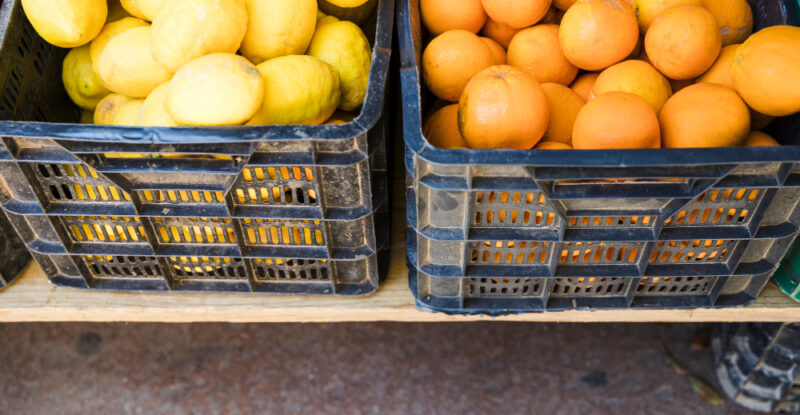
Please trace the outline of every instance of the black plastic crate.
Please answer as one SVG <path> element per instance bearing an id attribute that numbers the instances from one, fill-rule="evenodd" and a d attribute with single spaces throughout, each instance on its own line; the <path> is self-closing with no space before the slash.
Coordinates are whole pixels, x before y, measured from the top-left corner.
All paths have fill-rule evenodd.
<path id="1" fill-rule="evenodd" d="M 434 288 L 448 283 L 451 297 L 443 303 L 418 297 L 421 306 L 453 312 L 485 313 L 537 311 L 568 308 L 733 306 L 746 304 L 757 296 L 800 227 L 800 114 L 775 120 L 768 131 L 785 146 L 770 148 L 678 149 L 591 151 L 448 150 L 432 147 L 422 135 L 422 119 L 434 98 L 421 87 L 420 58 L 427 35 L 421 25 L 418 0 L 397 2 L 403 101 L 408 232 L 408 256 L 412 267 L 411 285 L 417 294 L 417 279 Z M 752 1 L 756 29 L 775 24 L 797 24 L 797 4 L 776 0 Z M 521 278 L 526 285 L 507 290 L 490 288 L 480 278 Z M 469 292 L 493 292 L 491 297 L 464 302 Z M 512 298 L 519 291 L 536 292 L 537 301 Z M 667 286 L 675 296 L 648 295 Z M 683 295 L 684 290 L 702 291 L 701 295 Z M 725 291 L 735 286 L 741 289 L 740 295 Z M 756 269 L 748 269 L 748 262 L 762 264 Z M 761 258 L 746 258 L 758 250 Z M 595 292 L 586 292 L 587 281 Z M 581 299 L 570 295 L 580 291 Z"/>
<path id="2" fill-rule="evenodd" d="M 385 275 L 387 256 L 382 253 L 388 245 L 388 167 L 392 118 L 383 116 L 387 96 L 394 12 L 394 0 L 380 0 L 372 19 L 363 26 L 373 49 L 367 96 L 358 117 L 345 125 L 194 128 L 118 127 L 76 124 L 80 111 L 71 103 L 61 84 L 61 62 L 67 51 L 45 43 L 31 27 L 18 1 L 6 1 L 0 9 L 0 121 L 0 172 L 3 209 L 36 260 L 56 284 L 76 287 L 122 290 L 158 290 L 241 291 L 331 294 L 366 294 L 375 290 Z"/>
<path id="3" fill-rule="evenodd" d="M 30 259 L 30 256 L 25 246 L 14 231 L 4 213 L 0 212 L 0 254 L 3 258 L 0 261 L 0 291 L 14 280 L 27 264 Z"/>

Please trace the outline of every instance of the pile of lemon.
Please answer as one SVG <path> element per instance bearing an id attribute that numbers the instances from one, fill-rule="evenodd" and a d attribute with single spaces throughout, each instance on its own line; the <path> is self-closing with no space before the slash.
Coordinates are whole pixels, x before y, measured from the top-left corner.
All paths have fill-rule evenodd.
<path id="1" fill-rule="evenodd" d="M 172 127 L 181 126 L 268 125 L 342 123 L 350 120 L 365 98 L 371 59 L 371 47 L 359 25 L 375 10 L 376 0 L 209 0 L 22 0 L 23 9 L 35 30 L 48 42 L 58 47 L 73 48 L 64 58 L 62 76 L 65 88 L 71 99 L 84 110 L 83 122 L 112 125 Z"/>

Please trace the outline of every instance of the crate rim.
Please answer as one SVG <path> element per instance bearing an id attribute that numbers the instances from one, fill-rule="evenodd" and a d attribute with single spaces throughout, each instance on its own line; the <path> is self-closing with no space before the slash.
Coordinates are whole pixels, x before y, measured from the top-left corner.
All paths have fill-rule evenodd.
<path id="1" fill-rule="evenodd" d="M 395 0 L 378 0 L 375 42 L 373 46 L 367 92 L 360 114 L 350 123 L 339 125 L 232 126 L 220 127 L 139 127 L 0 120 L 0 134 L 4 136 L 75 141 L 112 142 L 134 144 L 211 144 L 261 141 L 304 140 L 342 141 L 366 133 L 374 126 L 383 114 L 385 95 L 385 86 L 388 81 L 394 20 Z M 0 46 L 5 43 L 6 28 L 15 7 L 21 7 L 21 0 L 11 0 L 0 2 Z"/>
<path id="2" fill-rule="evenodd" d="M 445 165 L 468 165 L 472 164 L 493 165 L 519 164 L 546 167 L 570 166 L 575 167 L 640 167 L 674 165 L 692 165 L 757 163 L 772 162 L 791 162 L 800 160 L 800 145 L 785 145 L 777 147 L 752 147 L 718 148 L 625 150 L 509 150 L 505 149 L 487 150 L 441 149 L 431 146 L 424 137 L 422 129 L 422 87 L 411 25 L 410 0 L 399 0 L 397 4 L 397 29 L 401 63 L 400 76 L 403 104 L 403 133 L 406 145 L 413 152 L 413 156 L 434 164 Z M 798 25 L 799 16 L 788 16 L 791 25 Z"/>

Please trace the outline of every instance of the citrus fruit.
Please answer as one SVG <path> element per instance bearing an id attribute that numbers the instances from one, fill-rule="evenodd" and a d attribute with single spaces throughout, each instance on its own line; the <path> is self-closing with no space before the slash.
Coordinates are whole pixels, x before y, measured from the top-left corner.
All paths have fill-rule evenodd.
<path id="1" fill-rule="evenodd" d="M 545 16 L 551 5 L 551 0 L 482 0 L 483 7 L 487 14 L 495 21 L 510 27 L 520 29 L 530 26 L 538 22 Z"/>
<path id="2" fill-rule="evenodd" d="M 458 121 L 458 104 L 451 104 L 440 109 L 431 115 L 424 125 L 423 132 L 429 143 L 435 147 L 445 149 L 469 148 L 459 130 Z"/>
<path id="3" fill-rule="evenodd" d="M 490 38 L 486 37 L 479 37 L 489 48 L 494 58 L 494 65 L 500 65 L 505 64 L 507 60 L 507 54 L 505 49 L 496 41 Z"/>
<path id="4" fill-rule="evenodd" d="M 328 63 L 337 70 L 340 78 L 341 98 L 339 108 L 345 111 L 353 110 L 362 104 L 366 95 L 371 61 L 371 50 L 368 40 L 359 27 L 350 21 L 340 21 L 323 25 L 317 29 L 307 50 L 307 54 Z"/>
<path id="5" fill-rule="evenodd" d="M 165 104 L 169 85 L 168 81 L 153 90 L 144 101 L 136 124 L 142 126 L 167 127 L 173 127 L 178 125 L 167 111 Z"/>
<path id="6" fill-rule="evenodd" d="M 487 17 L 480 0 L 461 0 L 457 1 L 447 0 L 420 0 L 420 8 L 423 22 L 430 33 L 434 35 L 438 35 L 449 30 L 460 29 L 476 33 L 481 30 L 486 21 Z"/>
<path id="7" fill-rule="evenodd" d="M 558 9 L 564 11 L 568 10 L 569 8 L 577 2 L 577 0 L 553 0 L 552 3 L 553 6 Z"/>
<path id="8" fill-rule="evenodd" d="M 611 91 L 621 91 L 638 95 L 645 99 L 658 114 L 672 92 L 671 87 L 668 80 L 662 75 L 649 63 L 639 60 L 628 60 L 614 65 L 601 72 L 592 89 L 592 98 Z"/>
<path id="9" fill-rule="evenodd" d="M 151 30 L 149 26 L 130 29 L 111 38 L 100 55 L 98 63 L 98 74 L 107 88 L 112 91 L 134 97 L 145 97 L 157 86 L 169 80 L 172 75 L 171 71 L 155 60 L 150 52 Z"/>
<path id="10" fill-rule="evenodd" d="M 556 24 L 556 25 L 560 23 L 560 17 L 559 10 L 552 6 L 551 6 L 546 14 L 542 18 L 537 24 Z"/>
<path id="11" fill-rule="evenodd" d="M 257 66 L 264 80 L 265 88 L 263 104 L 256 114 L 247 124 L 254 125 L 320 124 L 329 119 L 339 105 L 341 97 L 341 89 L 339 85 L 339 77 L 335 69 L 329 64 L 311 56 L 299 55 L 290 55 L 268 60 Z"/>
<path id="12" fill-rule="evenodd" d="M 186 63 L 175 75 L 169 84 L 165 105 L 168 112 L 177 124 L 189 126 L 215 126 L 240 124 L 250 119 L 260 107 L 264 96 L 264 81 L 255 66 L 241 56 L 224 53 L 205 55 Z"/>
<path id="13" fill-rule="evenodd" d="M 797 78 L 800 71 L 800 28 L 792 26 L 771 26 L 754 34 L 738 48 L 731 71 L 736 91 L 740 94 L 752 109 L 770 116 L 784 116 L 800 111 L 800 83 Z"/>
<path id="14" fill-rule="evenodd" d="M 561 142 L 549 141 L 545 141 L 543 140 L 538 143 L 533 149 L 540 150 L 572 150 L 573 148 L 567 144 Z"/>
<path id="15" fill-rule="evenodd" d="M 422 64 L 423 80 L 430 91 L 439 98 L 453 102 L 458 101 L 461 94 L 470 79 L 477 73 L 494 64 L 494 57 L 488 46 L 476 35 L 470 32 L 462 30 L 452 30 L 439 35 L 428 44 L 422 56 Z"/>
<path id="16" fill-rule="evenodd" d="M 520 30 L 513 38 L 508 48 L 507 60 L 510 65 L 526 71 L 535 77 L 538 82 L 555 82 L 568 86 L 576 77 L 578 70 L 564 55 L 559 44 L 559 26 L 552 24 L 543 24 Z"/>
<path id="17" fill-rule="evenodd" d="M 119 0 L 108 0 L 107 5 L 107 14 L 106 23 L 114 22 L 121 19 L 125 17 L 130 17 L 129 13 L 123 8 Z"/>
<path id="18" fill-rule="evenodd" d="M 574 149 L 640 149 L 659 148 L 661 144 L 659 124 L 655 111 L 643 98 L 637 95 L 618 91 L 612 91 L 599 96 L 587 102 L 578 114 L 573 130 L 572 145 Z"/>
<path id="19" fill-rule="evenodd" d="M 633 0 L 633 6 L 642 35 L 646 33 L 649 27 L 656 18 L 668 8 L 679 5 L 688 4 L 699 6 L 703 6 L 703 0 Z"/>
<path id="20" fill-rule="evenodd" d="M 108 42 L 111 38 L 132 28 L 149 26 L 149 24 L 143 20 L 133 17 L 124 17 L 122 19 L 106 24 L 97 36 L 90 42 L 90 53 L 93 70 L 97 73 L 99 69 L 98 65 L 101 54 Z"/>
<path id="21" fill-rule="evenodd" d="M 44 40 L 53 45 L 64 48 L 71 48 L 81 46 L 89 42 L 99 33 L 106 21 L 108 9 L 106 0 L 22 0 L 22 5 L 24 12 L 34 29 Z"/>
<path id="22" fill-rule="evenodd" d="M 664 106 L 659 116 L 662 128 L 664 148 L 694 148 L 739 146 L 743 143 L 750 130 L 750 114 L 746 105 L 735 91 L 725 86 L 703 83 L 689 86 L 673 95 Z"/>
<path id="23" fill-rule="evenodd" d="M 680 80 L 668 79 L 669 82 L 671 86 L 672 92 L 674 94 L 679 91 L 695 83 L 695 79 Z"/>
<path id="24" fill-rule="evenodd" d="M 124 95 L 116 93 L 111 93 L 101 100 L 95 109 L 94 116 L 94 124 L 105 125 L 112 125 L 113 121 L 123 104 L 130 101 L 134 100 L 134 99 Z"/>
<path id="25" fill-rule="evenodd" d="M 585 102 L 589 100 L 591 95 L 591 90 L 595 83 L 597 78 L 599 77 L 599 73 L 595 72 L 589 72 L 591 73 L 586 73 L 580 76 L 571 84 L 570 88 L 580 96 Z"/>
<path id="26" fill-rule="evenodd" d="M 547 129 L 550 113 L 547 99 L 541 87 L 534 77 L 522 70 L 506 65 L 491 66 L 477 74 L 469 81 L 459 102 L 459 110 L 458 114 L 459 130 L 470 148 L 479 149 L 505 148 L 510 149 L 531 149 L 542 137 Z"/>
<path id="27" fill-rule="evenodd" d="M 285 55 L 304 54 L 314 34 L 316 22 L 317 9 L 317 1 L 313 0 L 245 0 L 248 18 L 246 22 L 247 32 L 241 44 L 241 53 L 256 65 L 268 59 Z"/>
<path id="28" fill-rule="evenodd" d="M 94 124 L 94 111 L 82 110 L 81 112 L 80 123 L 83 124 Z"/>
<path id="29" fill-rule="evenodd" d="M 66 91 L 74 103 L 80 107 L 87 110 L 94 110 L 100 100 L 111 92 L 104 87 L 102 82 L 92 69 L 89 44 L 73 49 L 65 56 L 62 67 L 62 80 Z"/>
<path id="30" fill-rule="evenodd" d="M 248 11 L 243 0 L 187 0 L 175 1 L 164 1 L 152 23 L 152 53 L 156 60 L 174 73 L 186 62 L 210 53 L 234 53 L 239 49 L 248 27 Z M 257 19 L 259 14 L 251 12 L 250 19 Z M 300 1 L 292 1 L 292 4 L 298 3 L 298 9 Z M 311 19 L 315 21 L 316 11 Z M 300 26 L 292 29 L 301 30 Z"/>
<path id="31" fill-rule="evenodd" d="M 159 9 L 163 1 L 164 0 L 120 0 L 123 8 L 131 15 L 145 20 L 152 21 Z"/>
<path id="32" fill-rule="evenodd" d="M 774 121 L 775 117 L 762 114 L 758 112 L 751 109 L 751 128 L 754 130 L 760 130 L 766 127 L 773 121 Z"/>
<path id="33" fill-rule="evenodd" d="M 780 144 L 774 138 L 767 134 L 759 131 L 751 131 L 745 140 L 743 146 L 752 147 L 779 146 Z"/>
<path id="34" fill-rule="evenodd" d="M 669 8 L 659 15 L 652 23 L 645 37 L 645 48 L 650 62 L 663 74 L 669 78 L 677 80 L 685 80 L 699 76 L 708 70 L 716 60 L 720 52 L 721 46 L 721 35 L 713 16 L 707 11 L 701 7 L 693 5 L 682 5 Z"/>
<path id="35" fill-rule="evenodd" d="M 339 0 L 318 0 L 318 7 L 322 9 L 329 14 L 335 16 L 340 19 L 351 21 L 358 24 L 364 23 L 370 16 L 377 6 L 378 0 L 355 0 L 351 1 Z"/>
<path id="36" fill-rule="evenodd" d="M 351 112 L 340 111 L 338 110 L 324 123 L 330 125 L 343 125 L 353 121 L 356 115 Z"/>
<path id="37" fill-rule="evenodd" d="M 572 142 L 572 134 L 574 123 L 578 113 L 584 105 L 584 101 L 571 89 L 561 84 L 553 83 L 542 83 L 541 87 L 546 95 L 550 110 L 550 117 L 547 129 L 541 141 L 559 142 L 569 144 Z"/>
<path id="38" fill-rule="evenodd" d="M 703 7 L 713 15 L 722 35 L 722 46 L 738 43 L 743 43 L 751 34 L 753 30 L 753 14 L 747 0 L 703 0 Z"/>
<path id="39" fill-rule="evenodd" d="M 507 48 L 515 34 L 519 31 L 519 29 L 515 29 L 497 22 L 489 18 L 488 18 L 480 33 L 496 41 L 505 48 Z"/>
<path id="40" fill-rule="evenodd" d="M 137 126 L 138 122 L 139 114 L 143 105 L 144 101 L 143 99 L 132 99 L 121 104 L 118 110 L 112 119 L 111 124 L 118 126 Z"/>
<path id="41" fill-rule="evenodd" d="M 711 67 L 706 72 L 696 79 L 696 83 L 711 83 L 726 86 L 730 88 L 734 88 L 733 79 L 731 73 L 731 67 L 734 61 L 739 44 L 734 44 L 723 47 L 717 59 Z"/>
<path id="42" fill-rule="evenodd" d="M 620 0 L 582 0 L 571 7 L 567 10 L 562 20 L 559 31 L 560 44 L 567 59 L 579 68 L 593 71 L 603 69 L 621 61 L 631 54 L 638 42 L 639 30 L 634 12 L 629 5 Z"/>

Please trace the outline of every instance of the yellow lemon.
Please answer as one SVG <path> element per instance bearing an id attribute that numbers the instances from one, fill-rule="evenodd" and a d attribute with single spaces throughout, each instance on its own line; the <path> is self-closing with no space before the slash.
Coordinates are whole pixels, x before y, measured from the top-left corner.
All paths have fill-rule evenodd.
<path id="1" fill-rule="evenodd" d="M 144 103 L 144 99 L 131 99 L 121 105 L 118 111 L 112 119 L 112 125 L 121 126 L 137 126 L 140 112 Z"/>
<path id="2" fill-rule="evenodd" d="M 329 119 L 339 105 L 341 94 L 338 74 L 332 66 L 312 56 L 298 55 L 290 55 L 269 60 L 257 66 L 265 82 L 265 93 L 263 103 L 257 114 L 246 124 L 251 125 L 289 125 L 298 124 L 313 125 L 320 124 Z"/>
<path id="3" fill-rule="evenodd" d="M 165 105 L 169 83 L 168 82 L 161 85 L 152 91 L 149 96 L 145 99 L 138 118 L 138 125 L 143 126 L 168 127 L 173 127 L 178 125 L 167 111 Z"/>
<path id="4" fill-rule="evenodd" d="M 94 113 L 94 124 L 105 125 L 112 125 L 114 119 L 123 105 L 134 99 L 121 94 L 113 93 L 108 95 L 99 102 Z"/>
<path id="5" fill-rule="evenodd" d="M 374 10 L 377 4 L 377 0 L 319 0 L 319 6 L 324 12 L 342 19 L 352 21 L 360 24 L 367 20 Z"/>
<path id="6" fill-rule="evenodd" d="M 122 5 L 131 15 L 150 21 L 152 21 L 159 9 L 162 3 L 162 0 L 121 0 Z"/>
<path id="7" fill-rule="evenodd" d="M 97 73 L 99 73 L 99 68 L 98 64 L 101 54 L 108 42 L 111 38 L 132 28 L 148 26 L 148 23 L 143 20 L 133 17 L 124 17 L 122 19 L 106 24 L 97 36 L 90 44 L 90 52 L 93 70 Z"/>
<path id="8" fill-rule="evenodd" d="M 340 21 L 339 19 L 334 16 L 325 16 L 317 20 L 316 28 L 318 31 L 320 27 L 329 23 L 334 23 Z"/>
<path id="9" fill-rule="evenodd" d="M 119 0 L 108 0 L 107 6 L 108 10 L 107 14 L 106 23 L 113 22 L 129 16 L 128 12 L 123 8 Z"/>
<path id="10" fill-rule="evenodd" d="M 80 123 L 83 124 L 93 124 L 94 122 L 94 112 L 86 110 L 82 110 L 81 112 Z"/>
<path id="11" fill-rule="evenodd" d="M 248 120 L 254 115 L 261 105 L 264 94 L 264 82 L 255 66 L 239 55 L 219 53 L 201 57 L 187 63 L 175 75 L 169 85 L 166 100 L 166 109 L 177 124 L 191 126 L 215 126 L 240 124 Z"/>
<path id="12" fill-rule="evenodd" d="M 81 46 L 91 41 L 101 30 L 106 20 L 108 10 L 106 0 L 22 0 L 22 7 L 31 24 L 40 36 L 49 43 L 62 48 L 71 48 Z"/>
<path id="13" fill-rule="evenodd" d="M 239 49 L 248 26 L 248 16 L 244 0 L 173 0 L 163 2 L 152 24 L 153 29 L 152 52 L 156 60 L 174 72 L 186 62 L 211 53 L 234 53 Z"/>
<path id="14" fill-rule="evenodd" d="M 318 58 L 334 67 L 338 71 L 340 79 L 341 97 L 339 108 L 345 111 L 353 110 L 362 104 L 366 94 L 371 60 L 371 51 L 369 42 L 359 27 L 350 21 L 340 21 L 319 26 L 308 49 L 307 54 Z"/>
<path id="15" fill-rule="evenodd" d="M 62 67 L 62 80 L 66 91 L 74 103 L 80 107 L 87 110 L 94 110 L 100 100 L 111 92 L 104 87 L 102 82 L 92 69 L 91 60 L 89 50 L 89 45 L 85 45 L 78 48 L 74 48 L 68 53 L 64 59 Z"/>
<path id="16" fill-rule="evenodd" d="M 314 33 L 318 9 L 316 0 L 246 0 L 248 16 L 247 31 L 241 46 L 241 53 L 256 65 L 268 59 L 286 55 L 304 54 Z"/>
<path id="17" fill-rule="evenodd" d="M 133 97 L 145 97 L 159 85 L 170 79 L 172 72 L 155 60 L 150 52 L 151 27 L 147 26 L 130 29 L 111 38 L 101 53 L 98 64 L 98 74 L 108 89 Z"/>
<path id="18" fill-rule="evenodd" d="M 324 124 L 331 125 L 343 125 L 353 121 L 357 115 L 350 112 L 339 111 L 337 110 Z"/>

